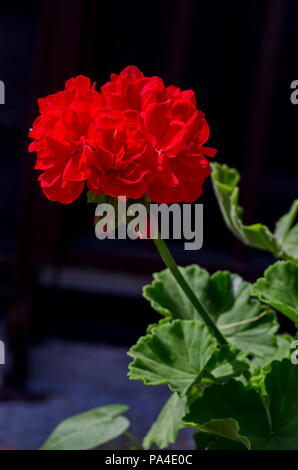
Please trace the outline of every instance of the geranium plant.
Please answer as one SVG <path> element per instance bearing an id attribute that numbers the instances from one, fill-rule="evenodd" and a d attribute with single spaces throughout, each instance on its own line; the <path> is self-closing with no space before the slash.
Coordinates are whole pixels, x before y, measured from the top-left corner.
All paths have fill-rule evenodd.
<path id="1" fill-rule="evenodd" d="M 214 157 L 217 151 L 205 146 L 209 138 L 209 127 L 202 111 L 198 110 L 194 92 L 165 85 L 159 77 L 145 77 L 137 67 L 127 67 L 119 75 L 111 74 L 111 80 L 98 91 L 88 78 L 81 76 L 68 81 L 63 91 L 39 100 L 40 114 L 29 134 L 34 140 L 29 149 L 37 153 L 36 169 L 43 171 L 39 177 L 42 191 L 51 200 L 67 204 L 77 199 L 87 185 L 89 202 L 100 203 L 104 201 L 114 202 L 117 197 L 141 201 L 147 207 L 152 202 L 167 204 L 178 202 L 192 203 L 200 197 L 205 180 L 210 174 L 217 199 L 227 225 L 234 235 L 249 246 L 269 251 L 279 260 L 265 271 L 264 276 L 252 285 L 236 274 L 221 270 L 211 275 L 199 266 L 178 267 L 160 235 L 152 238 L 166 265 L 166 270 L 155 274 L 152 284 L 144 287 L 144 296 L 161 316 L 160 323 L 148 327 L 147 335 L 141 338 L 128 352 L 132 359 L 129 369 L 130 379 L 143 381 L 147 385 L 167 384 L 172 394 L 140 445 L 128 431 L 129 422 L 123 415 L 127 408 L 121 404 L 91 410 L 62 422 L 43 445 L 43 449 L 82 449 L 95 448 L 124 433 L 132 442 L 132 448 L 167 448 L 174 442 L 181 427 L 194 428 L 194 444 L 197 449 L 298 449 L 298 369 L 294 338 L 279 333 L 278 315 L 285 315 L 297 325 L 298 318 L 298 201 L 294 202 L 289 212 L 278 221 L 274 233 L 262 224 L 243 225 L 242 210 L 238 204 L 239 172 L 219 163 L 209 163 L 208 157 Z"/>

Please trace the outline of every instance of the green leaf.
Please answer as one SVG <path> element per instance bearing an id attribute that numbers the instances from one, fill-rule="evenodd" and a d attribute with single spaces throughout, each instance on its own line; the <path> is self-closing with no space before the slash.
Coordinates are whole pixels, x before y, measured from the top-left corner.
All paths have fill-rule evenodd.
<path id="1" fill-rule="evenodd" d="M 212 382 L 216 382 L 220 383 L 225 382 L 231 378 L 239 376 L 248 372 L 250 365 L 250 361 L 247 360 L 244 353 L 240 353 L 236 348 L 230 346 L 221 346 L 221 348 L 215 351 L 209 361 L 206 367 L 205 375 L 202 373 L 202 378 L 211 380 Z"/>
<path id="2" fill-rule="evenodd" d="M 176 320 L 170 323 L 166 323 L 152 329 L 150 334 L 144 337 L 140 338 L 136 345 L 132 347 L 128 354 L 133 358 L 133 362 L 129 365 L 129 375 L 132 380 L 142 380 L 145 384 L 152 385 L 156 385 L 167 384 L 172 391 L 177 393 L 182 396 L 186 394 L 193 384 L 199 383 L 202 376 L 206 371 L 212 375 L 212 366 L 220 367 L 218 362 L 212 358 L 215 353 L 218 360 L 217 348 L 217 343 L 204 324 L 194 321 L 180 320 Z M 229 347 L 225 347 L 221 359 L 223 364 L 231 360 L 230 356 L 231 352 Z M 245 370 L 247 366 L 244 362 L 240 368 L 241 362 L 235 358 L 236 368 L 234 375 L 239 375 L 242 369 Z M 220 377 L 222 381 L 224 377 Z"/>
<path id="3" fill-rule="evenodd" d="M 148 300 L 153 308 L 162 315 L 176 319 L 183 319 L 187 320 L 194 319 L 200 320 L 201 318 L 172 275 L 168 268 L 158 273 L 153 274 L 155 281 L 150 285 L 144 287 L 143 292 L 144 297 Z M 203 286 L 207 285 L 209 279 L 209 275 L 207 271 L 195 265 L 191 265 L 185 268 L 179 268 L 188 283 L 198 296 Z"/>
<path id="4" fill-rule="evenodd" d="M 285 237 L 283 246 L 284 250 L 291 259 L 297 263 L 298 257 L 298 224 L 296 224 L 289 232 L 286 237 Z"/>
<path id="5" fill-rule="evenodd" d="M 232 169 L 225 165 L 221 165 L 217 163 L 213 163 L 211 176 L 214 189 L 220 208 L 227 226 L 235 236 L 247 245 L 256 248 L 265 250 L 271 252 L 274 256 L 279 257 L 283 256 L 282 246 L 274 236 L 267 226 L 260 224 L 244 225 L 242 220 L 243 210 L 238 204 L 239 194 L 238 184 L 240 180 L 240 174 L 234 169 Z"/>
<path id="6" fill-rule="evenodd" d="M 62 422 L 57 426 L 41 448 L 41 450 L 85 450 L 92 449 L 109 441 L 119 436 L 127 430 L 129 426 L 129 422 L 124 416 L 118 416 L 127 411 L 128 407 L 123 405 L 111 405 L 90 410 L 67 419 Z"/>
<path id="7" fill-rule="evenodd" d="M 201 427 L 201 431 L 205 432 L 209 434 L 214 435 L 237 442 L 244 446 L 248 449 L 250 449 L 250 441 L 246 437 L 239 434 L 239 427 L 238 422 L 233 419 L 212 419 L 203 426 Z"/>
<path id="8" fill-rule="evenodd" d="M 247 450 L 247 448 L 241 441 L 237 441 L 219 437 L 205 432 L 199 432 L 194 435 L 194 439 L 196 444 L 196 449 L 199 450 Z"/>
<path id="9" fill-rule="evenodd" d="M 216 439 L 216 436 L 209 434 L 205 432 L 199 431 L 201 432 L 195 433 L 193 437 L 195 441 L 197 450 L 209 450 L 209 447 L 212 442 Z M 230 442 L 229 439 L 228 442 Z"/>
<path id="10" fill-rule="evenodd" d="M 281 362 L 275 361 L 272 363 L 271 372 L 266 377 L 265 384 L 269 399 L 269 409 L 272 432 L 272 435 L 267 447 L 269 449 L 275 449 L 298 450 L 298 366 L 291 364 L 290 360 L 285 359 Z"/>
<path id="11" fill-rule="evenodd" d="M 290 261 L 279 261 L 267 269 L 264 274 L 264 277 L 257 280 L 252 289 L 252 295 L 256 296 L 259 300 L 276 309 L 285 315 L 293 321 L 298 323 L 298 266 Z"/>
<path id="12" fill-rule="evenodd" d="M 267 418 L 266 411 L 258 394 L 254 389 L 248 389 L 239 381 L 232 380 L 224 385 L 215 385 L 204 391 L 203 397 L 195 401 L 190 407 L 190 412 L 184 419 L 185 423 L 200 430 L 208 424 L 210 420 L 231 419 L 238 423 L 240 435 L 248 438 L 251 444 L 257 442 L 261 439 L 263 435 L 270 435 L 270 430 Z M 229 438 L 229 432 L 225 435 L 222 433 L 221 437 Z"/>
<path id="13" fill-rule="evenodd" d="M 225 221 L 227 226 L 234 235 L 244 243 L 251 247 L 268 251 L 277 257 L 291 260 L 298 261 L 298 223 L 293 227 L 298 214 L 298 200 L 294 201 L 288 213 L 281 217 L 277 223 L 274 235 L 267 226 L 261 224 L 245 225 L 243 222 L 243 210 L 238 203 L 239 195 L 239 186 L 240 176 L 237 170 L 230 168 L 226 165 L 221 165 L 217 163 L 213 163 L 211 176 L 215 194 Z"/>
<path id="14" fill-rule="evenodd" d="M 185 268 L 180 268 L 183 275 L 228 341 L 231 344 L 247 353 L 261 356 L 274 354 L 276 343 L 274 334 L 278 328 L 274 314 L 263 307 L 256 301 L 251 299 L 251 285 L 239 276 L 225 271 L 211 275 L 205 270 L 194 264 Z M 167 269 L 153 275 L 155 279 L 152 284 L 144 287 L 144 296 L 151 304 L 154 309 L 166 317 L 176 319 L 193 319 L 201 322 L 200 317 L 182 290 L 177 284 L 169 270 Z"/>
<path id="15" fill-rule="evenodd" d="M 179 431 L 182 427 L 182 419 L 185 415 L 187 411 L 187 397 L 181 397 L 177 394 L 173 393 L 162 409 L 157 419 L 143 440 L 143 447 L 147 450 L 155 444 L 161 449 L 167 448 L 171 444 L 175 442 Z"/>
<path id="16" fill-rule="evenodd" d="M 298 213 L 298 200 L 295 200 L 292 205 L 288 213 L 281 217 L 279 220 L 276 224 L 276 226 L 274 234 L 277 240 L 282 244 L 283 244 L 293 225 L 297 217 Z"/>
<path id="17" fill-rule="evenodd" d="M 208 429 L 204 427 L 209 424 L 210 420 L 227 420 L 231 419 L 238 423 L 237 434 L 248 439 L 253 450 L 298 450 L 298 367 L 292 364 L 288 358 L 281 361 L 275 361 L 271 364 L 270 371 L 265 378 L 266 400 L 254 388 L 246 387 L 239 381 L 232 380 L 224 385 L 214 385 L 205 391 L 203 396 L 191 404 L 189 414 L 184 418 L 185 424 L 200 429 Z M 221 437 L 231 440 L 231 433 L 230 429 L 221 428 Z M 209 427 L 208 430 L 209 434 L 219 435 Z M 211 443 L 205 439 L 206 446 Z"/>
<path id="18" fill-rule="evenodd" d="M 136 345 L 132 347 L 128 354 L 133 358 L 133 362 L 129 365 L 129 375 L 132 380 L 143 380 L 145 384 L 154 385 L 167 384 L 173 392 L 176 392 L 182 395 L 187 393 L 190 387 L 197 381 L 217 347 L 217 343 L 208 331 L 207 326 L 191 321 L 182 321 L 176 320 L 175 322 L 163 324 L 156 328 L 152 329 L 151 333 L 144 337 L 140 338 Z"/>
<path id="19" fill-rule="evenodd" d="M 295 200 L 292 205 L 288 213 L 286 214 L 277 222 L 275 232 L 275 236 L 280 243 L 287 256 L 294 260 L 298 260 L 298 224 L 294 225 L 298 215 L 298 200 Z"/>
<path id="20" fill-rule="evenodd" d="M 274 360 L 281 360 L 285 358 L 290 358 L 291 352 L 291 345 L 293 338 L 288 335 L 276 335 L 277 346 L 273 354 L 269 355 L 260 356 L 253 358 L 250 364 L 251 366 L 251 370 L 254 371 L 265 366 L 269 364 Z"/>

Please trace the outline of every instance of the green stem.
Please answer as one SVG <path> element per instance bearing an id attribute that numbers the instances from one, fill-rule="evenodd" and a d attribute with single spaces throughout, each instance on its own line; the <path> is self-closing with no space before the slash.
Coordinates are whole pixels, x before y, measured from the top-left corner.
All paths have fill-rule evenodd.
<path id="1" fill-rule="evenodd" d="M 134 443 L 136 451 L 137 450 L 142 450 L 142 446 L 140 445 L 138 441 L 130 432 L 126 431 L 125 433 L 124 431 L 124 434 L 130 441 Z"/>
<path id="2" fill-rule="evenodd" d="M 219 330 L 216 325 L 210 317 L 208 313 L 187 282 L 181 272 L 178 268 L 175 261 L 170 252 L 164 240 L 159 237 L 159 238 L 153 240 L 162 258 L 166 265 L 169 269 L 179 285 L 195 309 L 199 314 L 205 323 L 221 345 L 227 345 L 228 343 L 225 338 Z"/>

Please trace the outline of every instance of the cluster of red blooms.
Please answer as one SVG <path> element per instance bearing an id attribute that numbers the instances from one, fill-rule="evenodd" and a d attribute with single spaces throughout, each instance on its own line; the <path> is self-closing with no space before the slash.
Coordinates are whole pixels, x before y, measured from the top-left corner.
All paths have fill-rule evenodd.
<path id="1" fill-rule="evenodd" d="M 202 112 L 197 109 L 194 92 L 190 90 L 182 91 L 174 86 L 166 87 L 159 77 L 145 77 L 137 67 L 132 66 L 125 68 L 119 75 L 111 74 L 111 80 L 98 92 L 87 77 L 81 76 L 67 80 L 64 90 L 39 100 L 40 114 L 34 123 L 29 135 L 34 139 L 28 150 L 37 152 L 36 169 L 42 170 L 39 180 L 43 191 L 48 198 L 65 204 L 70 203 L 79 197 L 84 188 L 85 182 L 94 195 L 107 194 L 114 197 L 121 196 L 137 199 L 147 194 L 151 200 L 158 203 L 185 202 L 195 201 L 201 195 L 203 182 L 210 173 L 209 163 L 205 156 L 215 156 L 215 150 L 203 146 L 209 137 L 209 127 Z"/>

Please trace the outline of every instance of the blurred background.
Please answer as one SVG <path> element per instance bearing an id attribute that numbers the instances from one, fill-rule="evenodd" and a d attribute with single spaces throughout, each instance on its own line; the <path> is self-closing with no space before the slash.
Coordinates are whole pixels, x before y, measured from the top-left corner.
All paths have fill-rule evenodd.
<path id="1" fill-rule="evenodd" d="M 297 26 L 298 4 L 297 0 L 113 0 L 0 0 L 0 78 L 5 84 L 5 105 L 0 105 L 0 338 L 5 339 L 7 364 L 0 369 L 2 375 L 0 393 L 0 447 L 37 448 L 60 419 L 92 407 L 118 402 L 131 405 L 130 415 L 138 436 L 146 431 L 169 394 L 163 387 L 150 388 L 138 383 L 130 383 L 126 377 L 128 360 L 125 352 L 158 316 L 142 298 L 142 286 L 151 280 L 152 272 L 164 268 L 150 241 L 98 241 L 94 234 L 93 220 L 95 207 L 86 203 L 86 196 L 68 207 L 49 202 L 41 193 L 34 169 L 34 156 L 28 154 L 28 130 L 38 112 L 36 98 L 53 93 L 63 88 L 65 80 L 80 73 L 88 76 L 100 86 L 108 80 L 111 72 L 118 72 L 127 65 L 138 65 L 146 75 L 160 75 L 166 83 L 196 90 L 199 108 L 206 112 L 211 129 L 210 146 L 220 149 L 216 159 L 242 171 L 241 204 L 245 207 L 245 222 L 262 222 L 271 226 L 286 211 L 297 194 L 297 134 L 298 108 L 290 103 L 290 83 L 298 78 L 298 33 Z M 237 242 L 225 227 L 209 181 L 200 202 L 204 203 L 204 248 L 199 251 L 183 251 L 183 241 L 170 242 L 170 247 L 179 265 L 197 263 L 211 272 L 227 268 L 253 281 L 272 260 L 270 255 L 250 250 Z M 191 447 L 190 436 L 185 433 L 178 443 L 179 448 Z"/>

